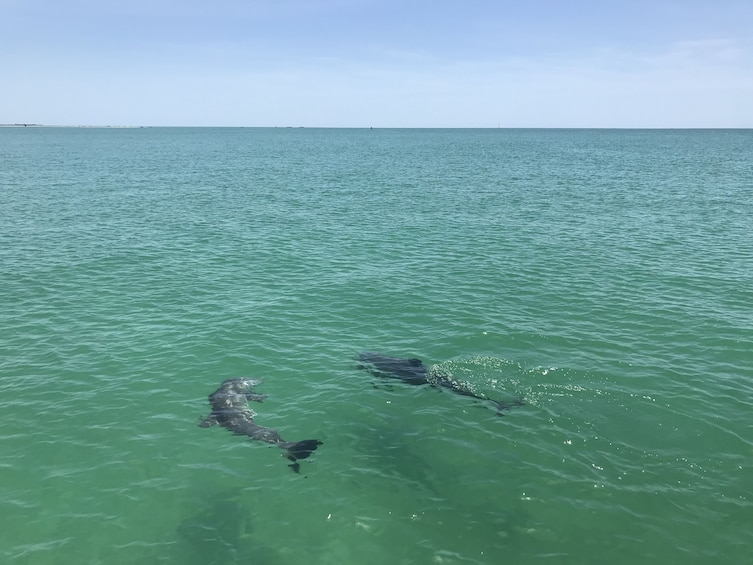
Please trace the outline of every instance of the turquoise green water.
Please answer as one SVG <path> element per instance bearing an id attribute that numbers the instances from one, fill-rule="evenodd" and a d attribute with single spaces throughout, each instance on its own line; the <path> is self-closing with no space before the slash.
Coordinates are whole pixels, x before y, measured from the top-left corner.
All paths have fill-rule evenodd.
<path id="1" fill-rule="evenodd" d="M 753 540 L 753 131 L 161 129 L 3 128 L 0 136 L 0 560 L 21 563 L 341 564 L 748 563 Z M 196 424 L 208 411 L 207 397 L 223 379 L 240 375 L 264 378 L 257 420 L 291 440 L 318 438 L 325 444 L 293 474 L 276 448 Z M 355 355 L 364 350 L 421 358 L 496 399 L 523 397 L 527 404 L 500 416 L 471 399 L 398 383 L 386 390 L 356 366 Z"/>

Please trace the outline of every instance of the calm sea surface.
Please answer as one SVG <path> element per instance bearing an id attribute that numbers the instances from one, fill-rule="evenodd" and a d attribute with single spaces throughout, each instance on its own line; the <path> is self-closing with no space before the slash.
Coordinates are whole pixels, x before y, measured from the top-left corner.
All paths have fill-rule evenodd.
<path id="1" fill-rule="evenodd" d="M 751 563 L 753 531 L 753 131 L 155 129 L 0 128 L 0 561 L 27 564 L 245 564 L 262 565 Z M 263 377 L 257 420 L 291 440 L 318 438 L 325 444 L 293 474 L 278 448 L 196 424 L 208 411 L 207 397 L 226 377 Z M 419 358 L 492 398 L 525 400 L 502 417 L 470 398 L 398 383 L 386 388 L 357 366 L 355 358 L 363 350 Z"/>

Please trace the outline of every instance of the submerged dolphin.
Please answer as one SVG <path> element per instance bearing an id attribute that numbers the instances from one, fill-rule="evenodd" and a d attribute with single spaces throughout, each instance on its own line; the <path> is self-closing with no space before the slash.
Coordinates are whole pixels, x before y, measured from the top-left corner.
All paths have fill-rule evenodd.
<path id="1" fill-rule="evenodd" d="M 491 403 L 496 408 L 499 415 L 505 410 L 515 406 L 521 406 L 525 403 L 520 399 L 515 399 L 508 402 L 494 400 L 482 395 L 473 392 L 467 384 L 453 379 L 438 372 L 430 372 L 420 359 L 414 358 L 403 358 L 393 357 L 373 352 L 361 352 L 358 357 L 359 363 L 358 368 L 363 369 L 376 377 L 398 379 L 408 384 L 415 385 L 428 385 L 440 389 L 447 389 L 457 394 L 470 397 Z"/>
<path id="2" fill-rule="evenodd" d="M 285 450 L 284 456 L 293 462 L 289 465 L 295 473 L 299 473 L 299 466 L 298 459 L 304 459 L 310 456 L 322 442 L 314 439 L 291 442 L 285 441 L 276 430 L 260 426 L 254 422 L 255 413 L 248 405 L 248 400 L 262 402 L 267 396 L 255 393 L 251 388 L 262 381 L 241 377 L 224 380 L 218 389 L 208 396 L 212 409 L 211 413 L 200 422 L 200 427 L 208 427 L 218 424 L 238 435 L 246 435 L 253 439 L 276 445 Z"/>

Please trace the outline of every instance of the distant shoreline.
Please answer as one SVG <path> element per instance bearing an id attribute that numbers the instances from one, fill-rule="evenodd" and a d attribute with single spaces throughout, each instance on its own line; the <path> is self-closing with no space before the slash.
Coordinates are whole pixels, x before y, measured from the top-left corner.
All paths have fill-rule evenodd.
<path id="1" fill-rule="evenodd" d="M 18 128 L 33 127 L 38 128 L 42 127 L 47 128 L 93 128 L 91 129 L 99 128 L 122 129 L 134 129 L 143 128 L 147 126 L 127 126 L 105 125 L 51 125 L 32 123 L 15 123 L 13 124 L 0 124 L 0 128 Z"/>

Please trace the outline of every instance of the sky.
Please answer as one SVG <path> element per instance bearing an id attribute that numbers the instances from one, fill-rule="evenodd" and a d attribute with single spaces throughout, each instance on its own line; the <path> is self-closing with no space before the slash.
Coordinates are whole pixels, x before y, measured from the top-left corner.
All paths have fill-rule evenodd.
<path id="1" fill-rule="evenodd" d="M 753 0 L 193 0 L 0 0 L 0 124 L 171 126 L 438 127 L 753 128 Z"/>

